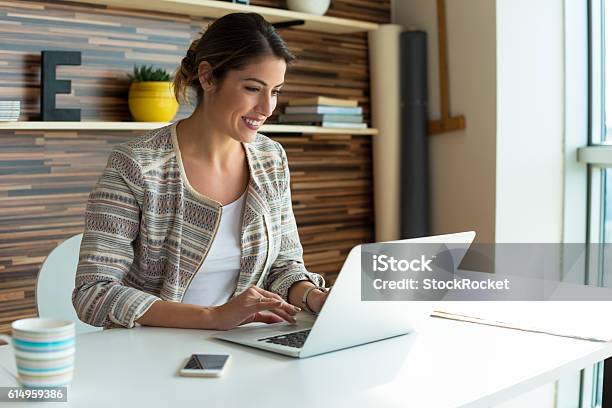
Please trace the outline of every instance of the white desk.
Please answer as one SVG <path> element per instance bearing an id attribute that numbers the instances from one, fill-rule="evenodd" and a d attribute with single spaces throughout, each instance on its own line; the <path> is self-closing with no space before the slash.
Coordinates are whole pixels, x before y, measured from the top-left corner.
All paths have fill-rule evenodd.
<path id="1" fill-rule="evenodd" d="M 211 331 L 154 328 L 116 329 L 77 336 L 75 378 L 68 393 L 69 403 L 19 403 L 20 407 L 147 407 L 343 407 L 489 407 L 588 366 L 612 355 L 612 343 L 597 343 L 434 318 L 429 318 L 419 333 L 413 334 L 300 360 L 225 342 L 210 338 Z M 231 353 L 232 360 L 224 376 L 217 379 L 179 377 L 177 369 L 191 353 Z M 15 373 L 13 354 L 7 345 L 0 348 L 0 364 Z M 16 381 L 0 369 L 0 386 L 14 386 Z"/>

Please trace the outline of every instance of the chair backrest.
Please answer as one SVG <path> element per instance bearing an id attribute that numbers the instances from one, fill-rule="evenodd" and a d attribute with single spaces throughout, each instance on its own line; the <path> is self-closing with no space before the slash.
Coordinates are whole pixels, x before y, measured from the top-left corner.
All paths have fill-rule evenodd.
<path id="1" fill-rule="evenodd" d="M 82 234 L 74 236 L 63 242 L 51 251 L 43 263 L 38 275 L 36 291 L 38 313 L 40 317 L 50 317 L 70 320 L 75 322 L 77 334 L 101 330 L 102 328 L 91 326 L 79 320 L 72 304 L 71 296 L 75 285 L 75 277 L 78 261 Z"/>

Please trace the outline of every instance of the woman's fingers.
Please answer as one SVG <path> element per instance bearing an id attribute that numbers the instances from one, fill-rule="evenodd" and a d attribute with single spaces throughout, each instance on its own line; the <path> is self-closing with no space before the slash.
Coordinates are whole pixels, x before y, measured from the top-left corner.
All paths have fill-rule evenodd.
<path id="1" fill-rule="evenodd" d="M 281 307 L 285 312 L 291 314 L 289 315 L 294 315 L 302 309 L 296 307 L 285 301 L 279 295 L 265 290 L 255 286 L 250 287 L 257 292 L 262 296 L 282 301 Z"/>
<path id="2" fill-rule="evenodd" d="M 266 298 L 266 300 L 262 300 L 251 307 L 254 313 L 265 311 L 276 314 L 288 322 L 292 323 L 296 322 L 295 318 L 290 314 L 286 312 L 283 308 L 281 308 L 282 301 Z"/>
<path id="3" fill-rule="evenodd" d="M 267 311 L 262 311 L 264 312 L 259 312 L 254 314 L 253 317 L 253 322 L 262 322 L 268 324 L 279 323 L 285 321 L 281 317 L 275 314 L 266 312 Z"/>
<path id="4" fill-rule="evenodd" d="M 257 299 L 250 305 L 245 307 L 252 313 L 255 313 L 266 310 L 279 307 L 282 305 L 282 301 L 278 300 L 262 297 Z"/>
<path id="5" fill-rule="evenodd" d="M 276 323 L 284 321 L 295 324 L 296 320 L 293 316 L 301 309 L 293 306 L 285 301 L 278 295 L 255 286 L 252 286 L 246 291 L 226 304 L 220 307 L 226 319 L 234 321 L 227 324 L 234 327 L 252 322 Z"/>
<path id="6" fill-rule="evenodd" d="M 275 308 L 277 309 L 272 309 L 268 311 L 272 312 L 286 320 L 288 322 L 293 324 L 297 322 L 296 321 L 295 317 L 288 313 L 283 309 L 279 308 Z"/>
<path id="7" fill-rule="evenodd" d="M 279 300 L 284 301 L 279 295 L 269 291 L 265 290 L 254 285 L 253 284 L 252 289 L 253 289 L 262 295 L 267 297 L 272 298 Z"/>

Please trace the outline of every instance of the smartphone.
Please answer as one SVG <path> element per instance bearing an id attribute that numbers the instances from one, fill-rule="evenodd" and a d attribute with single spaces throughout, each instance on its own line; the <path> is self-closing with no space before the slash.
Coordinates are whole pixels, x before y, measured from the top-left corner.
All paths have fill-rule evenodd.
<path id="1" fill-rule="evenodd" d="M 212 377 L 217 377 L 221 376 L 229 360 L 230 355 L 224 354 L 220 355 L 206 354 L 192 354 L 180 371 L 180 375 L 185 376 Z"/>

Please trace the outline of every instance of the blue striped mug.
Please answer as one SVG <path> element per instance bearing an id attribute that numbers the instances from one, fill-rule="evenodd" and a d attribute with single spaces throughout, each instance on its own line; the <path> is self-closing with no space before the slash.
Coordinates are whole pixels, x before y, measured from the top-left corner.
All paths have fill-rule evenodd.
<path id="1" fill-rule="evenodd" d="M 12 337 L 0 335 L 0 339 L 12 345 L 15 355 L 17 370 L 17 379 L 22 386 L 34 388 L 43 387 L 57 387 L 66 386 L 71 382 L 73 374 L 75 349 L 75 323 L 71 321 L 48 318 L 27 318 L 14 321 L 11 326 L 12 330 Z"/>

